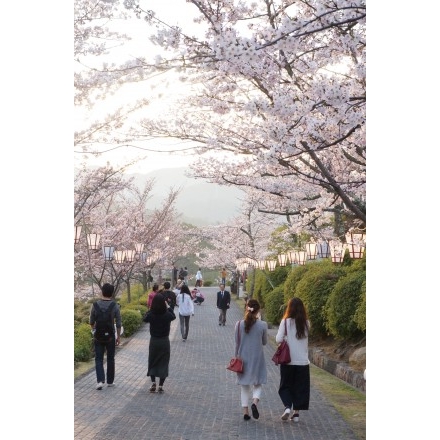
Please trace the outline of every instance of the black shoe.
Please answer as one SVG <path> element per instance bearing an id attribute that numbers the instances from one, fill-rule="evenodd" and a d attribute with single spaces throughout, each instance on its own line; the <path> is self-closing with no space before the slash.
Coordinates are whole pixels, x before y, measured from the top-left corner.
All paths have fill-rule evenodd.
<path id="1" fill-rule="evenodd" d="M 259 413 L 257 408 L 255 404 L 252 404 L 251 407 L 252 412 L 252 416 L 256 419 L 260 418 L 259 417 Z"/>
<path id="2" fill-rule="evenodd" d="M 155 393 L 156 391 L 156 383 L 153 383 L 150 388 L 149 391 L 151 393 Z"/>
<path id="3" fill-rule="evenodd" d="M 159 386 L 158 389 L 158 393 L 163 393 L 164 391 L 162 386 Z"/>
<path id="4" fill-rule="evenodd" d="M 246 420 L 246 421 L 251 419 L 251 418 L 248 414 L 244 414 L 243 419 Z"/>
<path id="5" fill-rule="evenodd" d="M 222 325 L 219 321 L 219 326 L 221 326 Z"/>

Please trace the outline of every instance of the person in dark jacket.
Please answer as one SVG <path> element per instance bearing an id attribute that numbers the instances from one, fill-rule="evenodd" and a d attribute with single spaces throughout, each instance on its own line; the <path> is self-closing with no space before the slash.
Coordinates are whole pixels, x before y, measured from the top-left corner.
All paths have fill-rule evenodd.
<path id="1" fill-rule="evenodd" d="M 162 394 L 164 381 L 169 374 L 170 348 L 170 342 L 169 338 L 171 322 L 176 319 L 173 309 L 169 307 L 163 295 L 157 294 L 153 299 L 151 309 L 143 316 L 143 321 L 150 324 L 150 339 L 147 376 L 150 376 L 152 384 L 149 390 L 152 394 L 156 392 L 156 377 L 159 377 L 159 381 L 158 392 Z"/>
<path id="2" fill-rule="evenodd" d="M 219 319 L 218 319 L 220 327 L 221 325 L 225 326 L 226 322 L 226 313 L 230 306 L 230 299 L 231 301 L 230 292 L 226 290 L 225 289 L 225 285 L 220 283 L 219 288 L 220 286 L 220 291 L 217 292 L 217 308 L 220 310 Z"/>

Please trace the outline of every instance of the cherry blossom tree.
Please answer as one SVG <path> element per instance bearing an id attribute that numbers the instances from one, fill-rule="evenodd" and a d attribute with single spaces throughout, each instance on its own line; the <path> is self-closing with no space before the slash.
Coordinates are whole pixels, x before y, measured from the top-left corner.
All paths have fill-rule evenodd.
<path id="1" fill-rule="evenodd" d="M 294 0 L 266 0 L 258 2 L 225 0 L 190 0 L 187 7 L 194 15 L 194 26 L 199 25 L 205 30 L 202 36 L 166 23 L 145 7 L 149 2 L 125 0 L 126 9 L 157 29 L 151 40 L 163 50 L 153 61 L 147 57 L 129 61 L 121 66 L 109 66 L 78 78 L 79 96 L 85 96 L 83 89 L 106 94 L 125 81 L 138 81 L 156 73 L 172 69 L 178 72 L 180 80 L 193 85 L 193 93 L 172 108 L 166 118 L 142 116 L 140 103 L 133 104 L 134 112 L 140 115 L 139 124 L 132 123 L 122 135 L 109 137 L 106 124 L 95 127 L 77 138 L 95 142 L 102 140 L 121 143 L 148 137 L 167 137 L 187 140 L 197 146 L 198 161 L 194 164 L 199 176 L 216 183 L 255 189 L 263 195 L 258 209 L 263 213 L 288 216 L 292 231 L 319 231 L 333 221 L 333 234 L 342 238 L 347 227 L 341 226 L 344 219 L 348 224 L 366 228 L 366 138 L 365 134 L 366 76 L 365 72 L 366 50 L 365 28 L 366 8 L 364 0 L 316 0 L 307 2 Z M 217 159 L 213 152 L 226 152 L 234 155 L 234 160 Z M 117 119 L 116 123 L 122 128 L 122 119 Z"/>

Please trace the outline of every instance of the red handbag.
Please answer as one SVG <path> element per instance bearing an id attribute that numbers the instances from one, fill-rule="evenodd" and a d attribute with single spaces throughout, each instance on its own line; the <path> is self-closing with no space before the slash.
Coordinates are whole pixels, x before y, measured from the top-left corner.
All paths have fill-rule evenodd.
<path id="1" fill-rule="evenodd" d="M 238 357 L 236 352 L 236 356 L 231 359 L 227 367 L 226 368 L 231 371 L 234 372 L 239 373 L 243 373 L 243 360 L 239 357 Z M 237 351 L 240 344 L 240 321 L 238 324 L 238 333 L 237 337 L 238 341 L 237 346 Z"/>
<path id="2" fill-rule="evenodd" d="M 290 351 L 288 343 L 284 340 L 278 345 L 277 349 L 272 358 L 272 360 L 275 364 L 276 365 L 283 364 L 287 364 L 291 362 Z M 285 336 L 287 336 L 287 330 L 286 319 L 285 322 Z"/>

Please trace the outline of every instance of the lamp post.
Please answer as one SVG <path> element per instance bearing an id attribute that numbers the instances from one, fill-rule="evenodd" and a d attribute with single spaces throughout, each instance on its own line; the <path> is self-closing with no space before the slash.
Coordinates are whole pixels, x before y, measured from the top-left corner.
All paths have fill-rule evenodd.
<path id="1" fill-rule="evenodd" d="M 345 235 L 347 246 L 349 251 L 350 257 L 354 259 L 358 259 L 362 258 L 365 250 L 366 234 L 362 232 L 357 232 L 353 230 L 349 230 Z"/>

